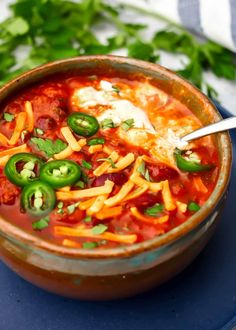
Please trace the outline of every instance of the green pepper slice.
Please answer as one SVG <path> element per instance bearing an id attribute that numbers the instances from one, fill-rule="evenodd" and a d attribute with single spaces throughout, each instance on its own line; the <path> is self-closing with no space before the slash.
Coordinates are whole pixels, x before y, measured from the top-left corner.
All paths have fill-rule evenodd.
<path id="1" fill-rule="evenodd" d="M 96 118 L 85 113 L 79 112 L 74 112 L 68 116 L 67 122 L 70 128 L 77 134 L 85 137 L 89 137 L 93 135 L 97 132 L 99 128 L 99 124 Z"/>
<path id="2" fill-rule="evenodd" d="M 4 171 L 7 178 L 14 184 L 22 187 L 39 179 L 39 172 L 41 167 L 44 163 L 43 159 L 31 153 L 19 153 L 14 155 L 8 160 L 8 161 L 5 166 L 5 167 Z"/>
<path id="3" fill-rule="evenodd" d="M 33 216 L 41 216 L 39 217 L 46 215 L 51 212 L 51 211 L 54 207 L 56 202 L 56 196 L 54 190 L 46 183 L 39 180 L 38 180 L 24 187 L 21 196 L 21 207 L 28 213 Z"/>
<path id="4" fill-rule="evenodd" d="M 212 169 L 213 167 L 214 166 L 210 164 L 208 165 L 197 163 L 196 161 L 192 161 L 186 160 L 182 155 L 183 153 L 184 152 L 178 149 L 175 149 L 174 154 L 177 166 L 180 170 L 187 172 L 197 172 L 208 171 Z"/>
<path id="5" fill-rule="evenodd" d="M 68 160 L 55 160 L 49 162 L 42 166 L 41 170 L 40 171 L 40 179 L 48 183 L 53 187 L 56 188 L 60 188 L 68 185 L 72 185 L 78 181 L 81 175 L 81 170 L 80 166 L 76 163 L 72 161 Z"/>

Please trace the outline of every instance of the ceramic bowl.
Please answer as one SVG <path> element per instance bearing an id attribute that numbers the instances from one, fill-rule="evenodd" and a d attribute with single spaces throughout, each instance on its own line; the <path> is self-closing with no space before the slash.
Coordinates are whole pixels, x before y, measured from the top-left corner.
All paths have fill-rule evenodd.
<path id="1" fill-rule="evenodd" d="M 15 272 L 32 283 L 51 292 L 68 297 L 91 300 L 115 299 L 131 296 L 159 285 L 173 277 L 191 263 L 204 247 L 212 235 L 217 223 L 226 195 L 230 176 L 231 164 L 231 143 L 228 133 L 222 133 L 215 136 L 220 156 L 220 174 L 214 191 L 202 208 L 187 221 L 176 228 L 161 236 L 147 241 L 129 246 L 102 250 L 87 250 L 64 247 L 43 240 L 36 236 L 25 232 L 20 228 L 0 217 L 0 257 Z M 85 56 L 50 63 L 29 71 L 10 82 L 0 89 L 0 107 L 11 98 L 25 89 L 54 75 L 67 74 L 89 75 L 100 74 L 113 75 L 135 79 L 149 78 L 150 82 L 185 104 L 205 125 L 222 119 L 219 113 L 209 99 L 196 88 L 189 83 L 172 72 L 158 65 L 123 57 L 105 56 Z"/>

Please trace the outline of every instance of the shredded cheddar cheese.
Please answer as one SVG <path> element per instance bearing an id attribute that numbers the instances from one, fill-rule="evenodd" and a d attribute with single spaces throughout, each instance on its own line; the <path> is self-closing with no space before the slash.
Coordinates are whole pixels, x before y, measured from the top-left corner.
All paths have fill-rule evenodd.
<path id="1" fill-rule="evenodd" d="M 202 180 L 200 176 L 196 176 L 198 177 L 193 177 L 193 182 L 196 188 L 196 189 L 198 192 L 207 193 L 208 191 L 207 187 L 205 185 Z"/>
<path id="2" fill-rule="evenodd" d="M 102 148 L 105 153 L 109 155 L 111 154 L 113 150 L 107 146 L 105 145 L 104 144 L 103 148 Z"/>
<path id="3" fill-rule="evenodd" d="M 59 191 L 64 191 L 62 192 L 69 191 L 70 191 L 71 187 L 70 186 L 66 186 L 61 188 L 60 187 Z"/>
<path id="4" fill-rule="evenodd" d="M 137 219 L 147 223 L 153 224 L 155 225 L 164 223 L 168 221 L 169 217 L 169 215 L 165 215 L 158 218 L 157 218 L 146 216 L 139 212 L 137 208 L 135 207 L 131 207 L 130 211 Z M 164 234 L 164 231 L 163 232 Z"/>
<path id="5" fill-rule="evenodd" d="M 54 154 L 53 158 L 54 157 L 56 159 L 64 159 L 70 156 L 72 156 L 70 155 L 74 152 L 73 151 L 70 146 L 67 146 L 64 150 L 57 154 Z"/>
<path id="6" fill-rule="evenodd" d="M 171 193 L 168 180 L 166 180 L 162 182 L 162 197 L 164 202 L 165 208 L 166 210 L 171 211 L 175 209 L 176 207 L 176 205 Z"/>
<path id="7" fill-rule="evenodd" d="M 137 185 L 141 187 L 145 186 L 147 185 L 151 191 L 156 192 L 160 191 L 162 188 L 162 182 L 157 182 L 159 183 L 154 182 L 150 182 L 141 177 L 137 172 L 135 173 L 134 173 L 130 176 L 130 180 Z"/>
<path id="8" fill-rule="evenodd" d="M 107 180 L 106 181 L 104 185 L 104 186 L 89 188 L 88 189 L 74 190 L 68 192 L 64 192 L 58 191 L 56 194 L 56 195 L 58 199 L 64 201 L 62 200 L 78 199 L 83 198 L 96 196 L 104 194 L 108 194 L 111 193 L 112 190 L 114 185 L 114 182 Z"/>
<path id="9" fill-rule="evenodd" d="M 101 210 L 103 208 L 105 200 L 107 199 L 108 195 L 109 194 L 103 194 L 105 195 L 101 195 L 97 197 L 96 198 L 94 202 L 89 208 L 87 211 L 87 214 L 90 215 L 95 214 Z"/>
<path id="10" fill-rule="evenodd" d="M 0 152 L 0 158 L 5 156 L 9 156 L 13 155 L 17 153 L 23 152 L 27 152 L 30 150 L 28 149 L 26 144 L 21 145 L 16 147 L 13 147 L 13 148 L 1 151 Z"/>
<path id="11" fill-rule="evenodd" d="M 93 145 L 88 148 L 88 152 L 91 154 L 93 154 L 99 151 L 103 150 L 103 149 L 102 145 Z"/>
<path id="12" fill-rule="evenodd" d="M 187 204 L 185 203 L 179 202 L 181 201 L 176 201 L 177 208 L 179 212 L 184 213 L 187 211 Z"/>
<path id="13" fill-rule="evenodd" d="M 70 147 L 73 151 L 80 151 L 81 149 L 81 147 L 75 138 L 70 129 L 67 125 L 66 127 L 62 127 L 60 131 L 61 131 L 61 133 Z"/>
<path id="14" fill-rule="evenodd" d="M 148 185 L 144 185 L 141 187 L 139 187 L 129 193 L 123 200 L 123 201 L 127 201 L 128 200 L 133 199 L 140 196 L 149 189 L 149 186 Z"/>
<path id="15" fill-rule="evenodd" d="M 12 136 L 9 141 L 9 145 L 15 145 L 18 141 L 20 137 L 22 131 L 24 130 L 25 126 L 26 119 L 27 115 L 25 112 L 21 112 L 17 115 L 16 120 L 16 125 L 13 133 Z"/>
<path id="16" fill-rule="evenodd" d="M 9 142 L 8 138 L 4 135 L 5 134 L 0 133 L 0 144 L 3 146 L 7 146 Z"/>
<path id="17" fill-rule="evenodd" d="M 133 153 L 129 153 L 124 157 L 120 158 L 115 165 L 117 167 L 113 168 L 109 168 L 107 172 L 110 173 L 116 173 L 122 170 L 127 167 L 133 163 L 135 158 L 134 159 L 134 155 Z"/>
<path id="18" fill-rule="evenodd" d="M 103 220 L 108 218 L 112 218 L 117 216 L 121 214 L 122 212 L 122 208 L 121 206 L 118 206 L 114 207 L 106 207 L 105 209 L 105 207 L 100 211 L 96 214 L 96 216 L 99 220 Z"/>
<path id="19" fill-rule="evenodd" d="M 134 187 L 134 183 L 130 181 L 127 181 L 121 188 L 117 194 L 111 197 L 104 202 L 105 205 L 110 207 L 115 205 L 121 202 L 128 194 L 132 189 Z"/>
<path id="20" fill-rule="evenodd" d="M 79 207 L 80 210 L 86 210 L 92 206 L 96 199 L 96 197 L 93 197 L 89 199 L 84 201 L 80 202 Z"/>
<path id="21" fill-rule="evenodd" d="M 27 130 L 28 132 L 32 132 L 34 128 L 34 117 L 32 107 L 32 105 L 30 101 L 26 101 L 25 104 L 25 111 L 27 115 Z"/>
<path id="22" fill-rule="evenodd" d="M 136 234 L 126 235 L 120 235 L 109 232 L 105 232 L 101 234 L 93 234 L 92 230 L 90 229 L 85 229 L 85 228 L 81 226 L 75 227 L 77 228 L 72 228 L 61 226 L 55 226 L 54 229 L 54 234 L 58 236 L 62 236 L 81 237 L 89 237 L 93 238 L 102 239 L 129 244 L 130 244 L 134 243 L 137 239 L 137 235 Z"/>
<path id="23" fill-rule="evenodd" d="M 0 158 L 0 166 L 5 166 L 10 157 L 11 156 L 7 155 Z"/>
<path id="24" fill-rule="evenodd" d="M 105 161 L 93 171 L 93 173 L 95 176 L 99 176 L 105 173 L 111 166 L 111 164 L 107 161 Z M 118 153 L 114 151 L 110 154 L 109 158 L 114 162 L 116 162 L 116 161 L 119 157 Z"/>

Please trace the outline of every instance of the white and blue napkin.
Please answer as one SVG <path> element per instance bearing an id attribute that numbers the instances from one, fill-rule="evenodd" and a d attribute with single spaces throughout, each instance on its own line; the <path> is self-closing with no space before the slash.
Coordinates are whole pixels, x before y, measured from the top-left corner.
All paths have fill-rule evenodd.
<path id="1" fill-rule="evenodd" d="M 157 13 L 176 23 L 183 25 L 187 28 L 212 40 L 235 52 L 236 52 L 236 0 L 117 0 L 124 4 L 129 4 L 146 10 L 152 12 Z"/>

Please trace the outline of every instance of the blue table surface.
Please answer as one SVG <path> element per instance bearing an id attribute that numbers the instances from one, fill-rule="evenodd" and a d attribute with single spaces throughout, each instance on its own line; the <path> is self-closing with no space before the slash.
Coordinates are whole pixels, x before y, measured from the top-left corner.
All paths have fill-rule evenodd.
<path id="1" fill-rule="evenodd" d="M 194 262 L 181 274 L 163 286 L 141 295 L 129 299 L 110 302 L 86 302 L 67 299 L 48 293 L 28 283 L 9 270 L 4 264 L 0 262 L 0 330 L 55 330 L 73 329 L 88 330 L 101 330 L 105 329 L 114 330 L 139 329 L 170 330 L 174 329 L 183 330 L 202 329 L 206 330 L 219 329 L 225 330 L 232 329 L 236 324 L 236 200 L 236 163 L 234 159 L 230 191 L 225 209 L 219 225 L 213 237 L 206 248 Z M 236 154 L 236 135 L 234 131 L 231 135 L 234 146 L 234 154 Z M 223 115 L 227 116 L 226 112 L 222 109 Z"/>

